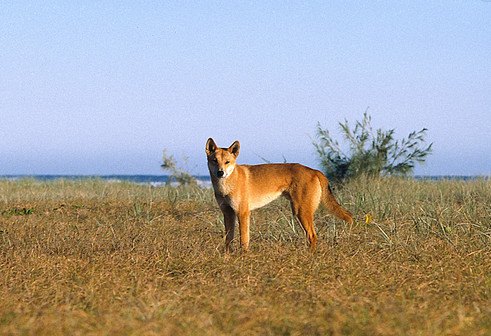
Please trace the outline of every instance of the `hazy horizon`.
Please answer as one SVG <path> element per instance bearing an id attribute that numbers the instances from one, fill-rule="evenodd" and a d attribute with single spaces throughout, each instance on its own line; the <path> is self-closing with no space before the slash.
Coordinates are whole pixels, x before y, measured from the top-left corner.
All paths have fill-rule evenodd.
<path id="1" fill-rule="evenodd" d="M 200 176 L 207 173 L 204 145 L 208 137 L 213 137 L 220 146 L 228 146 L 235 140 L 241 140 L 239 163 L 261 163 L 263 158 L 275 162 L 289 161 L 319 167 L 313 143 L 317 122 L 339 136 L 337 123 L 346 119 L 352 123 L 360 119 L 368 106 L 374 128 L 395 129 L 397 138 L 406 137 L 411 131 L 428 128 L 427 140 L 435 145 L 427 163 L 416 168 L 415 175 L 491 175 L 491 24 L 491 1 L 472 0 L 467 2 L 429 1 L 349 2 L 343 1 L 282 2 L 266 1 L 257 3 L 229 2 L 144 3 L 107 1 L 101 3 L 52 1 L 40 2 L 21 1 L 0 5 L 0 164 L 0 175 L 66 174 L 71 175 L 162 174 L 160 167 L 163 148 L 174 155 L 187 170 Z"/>

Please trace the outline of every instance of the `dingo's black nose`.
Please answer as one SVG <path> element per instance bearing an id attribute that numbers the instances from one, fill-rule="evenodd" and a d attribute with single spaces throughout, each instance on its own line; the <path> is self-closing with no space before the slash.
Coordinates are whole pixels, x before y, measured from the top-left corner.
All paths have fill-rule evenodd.
<path id="1" fill-rule="evenodd" d="M 219 177 L 219 178 L 224 176 L 224 171 L 220 170 L 217 172 L 217 177 Z"/>

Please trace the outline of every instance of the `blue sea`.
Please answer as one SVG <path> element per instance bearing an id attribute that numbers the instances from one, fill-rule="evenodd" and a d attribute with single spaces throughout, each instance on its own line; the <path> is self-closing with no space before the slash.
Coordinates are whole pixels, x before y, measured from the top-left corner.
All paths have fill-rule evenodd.
<path id="1" fill-rule="evenodd" d="M 13 180 L 32 179 L 40 181 L 69 180 L 99 179 L 110 182 L 128 182 L 142 184 L 148 184 L 156 186 L 163 185 L 173 181 L 169 181 L 169 176 L 165 175 L 0 175 L 0 179 L 9 180 Z M 207 186 L 212 184 L 209 176 L 201 176 L 195 176 L 199 185 Z"/>
<path id="2" fill-rule="evenodd" d="M 169 182 L 169 176 L 165 175 L 0 175 L 0 180 L 11 180 L 32 179 L 40 181 L 50 181 L 63 179 L 68 180 L 98 179 L 111 182 L 129 182 L 141 184 L 148 184 L 156 186 L 167 184 Z M 435 181 L 442 180 L 457 180 L 466 181 L 480 179 L 488 179 L 491 177 L 479 176 L 445 176 L 413 176 L 417 180 L 431 180 Z M 200 185 L 207 186 L 211 185 L 210 177 L 207 175 L 199 175 L 195 177 Z"/>

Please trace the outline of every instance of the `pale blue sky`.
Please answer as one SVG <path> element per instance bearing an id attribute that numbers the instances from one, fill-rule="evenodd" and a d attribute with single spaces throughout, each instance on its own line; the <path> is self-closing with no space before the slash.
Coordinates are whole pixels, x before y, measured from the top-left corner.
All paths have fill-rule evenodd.
<path id="1" fill-rule="evenodd" d="M 410 131 L 428 127 L 428 140 L 434 143 L 434 154 L 415 173 L 434 175 L 491 175 L 491 2 L 478 0 L 405 1 L 191 1 L 177 2 L 161 1 L 2 1 L 0 5 L 0 174 L 159 174 L 162 148 L 179 157 L 188 157 L 188 168 L 195 174 L 206 173 L 204 145 L 208 137 L 213 136 L 219 145 L 227 146 L 237 138 L 242 143 L 240 163 L 260 163 L 262 157 L 275 161 L 299 162 L 318 167 L 312 142 L 317 122 L 335 132 L 338 121 L 359 119 L 369 105 L 374 127 L 395 128 L 397 137 L 406 136 Z"/>

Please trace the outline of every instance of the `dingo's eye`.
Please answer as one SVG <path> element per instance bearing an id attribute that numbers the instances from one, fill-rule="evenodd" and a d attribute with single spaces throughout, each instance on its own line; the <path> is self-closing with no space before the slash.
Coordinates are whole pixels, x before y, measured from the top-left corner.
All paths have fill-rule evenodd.
<path id="1" fill-rule="evenodd" d="M 231 161 L 226 161 L 225 164 L 229 164 L 230 162 Z"/>
<path id="2" fill-rule="evenodd" d="M 216 157 L 215 159 L 214 157 L 213 162 L 217 163 L 218 161 Z"/>

